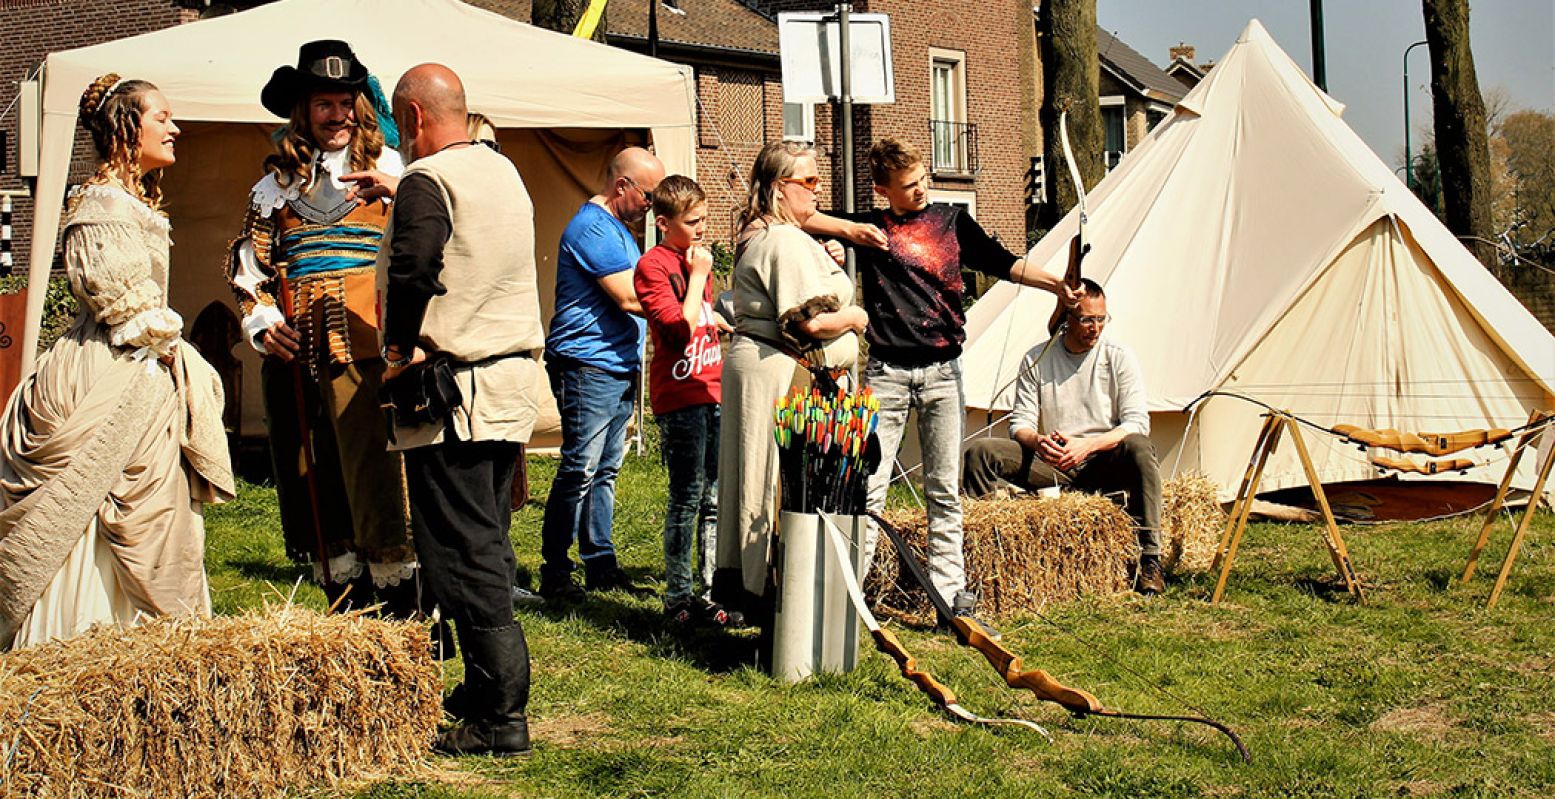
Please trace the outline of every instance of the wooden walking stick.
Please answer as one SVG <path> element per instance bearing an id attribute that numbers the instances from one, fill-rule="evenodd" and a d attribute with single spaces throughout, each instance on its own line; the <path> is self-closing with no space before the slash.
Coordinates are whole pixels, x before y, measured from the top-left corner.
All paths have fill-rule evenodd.
<path id="1" fill-rule="evenodd" d="M 333 582 L 324 540 L 311 427 L 308 422 L 306 400 L 303 382 L 305 375 L 301 362 L 301 348 L 288 363 L 291 371 L 298 433 L 300 438 L 305 478 L 314 530 L 316 553 L 325 585 Z M 293 298 L 283 267 L 277 267 L 277 275 L 279 300 L 286 323 L 291 326 L 294 311 Z"/>

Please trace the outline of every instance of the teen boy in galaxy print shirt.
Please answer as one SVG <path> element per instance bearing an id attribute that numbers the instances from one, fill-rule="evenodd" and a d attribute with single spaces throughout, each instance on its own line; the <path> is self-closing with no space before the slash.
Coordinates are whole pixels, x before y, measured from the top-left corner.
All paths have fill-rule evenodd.
<path id="1" fill-rule="evenodd" d="M 969 269 L 1054 292 L 1068 306 L 1076 299 L 1060 278 L 1031 267 L 991 238 L 960 206 L 928 203 L 928 177 L 921 153 L 905 142 L 886 137 L 871 148 L 868 159 L 875 190 L 889 207 L 834 218 L 817 214 L 804 228 L 813 234 L 842 236 L 859 244 L 858 266 L 868 318 L 869 363 L 864 374 L 880 403 L 879 435 L 883 458 L 869 482 L 868 508 L 881 510 L 910 409 L 916 409 L 924 463 L 924 487 L 928 513 L 929 571 L 935 587 L 960 615 L 971 615 L 977 596 L 966 590 L 959 483 L 964 413 L 964 395 L 959 357 L 965 340 L 962 269 Z M 877 531 L 872 523 L 867 536 L 864 563 L 872 561 Z"/>

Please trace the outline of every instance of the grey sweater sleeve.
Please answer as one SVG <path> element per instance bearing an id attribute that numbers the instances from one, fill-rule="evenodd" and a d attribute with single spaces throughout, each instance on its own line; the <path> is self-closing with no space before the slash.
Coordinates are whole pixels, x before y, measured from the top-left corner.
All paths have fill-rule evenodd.
<path id="1" fill-rule="evenodd" d="M 1142 370 L 1137 358 L 1131 350 L 1121 345 L 1113 345 L 1110 361 L 1116 390 L 1116 406 L 1115 413 L 1118 419 L 1118 427 L 1146 436 L 1150 435 L 1150 421 Z"/>
<path id="2" fill-rule="evenodd" d="M 1009 428 L 1012 439 L 1020 430 L 1027 429 L 1040 432 L 1041 388 L 1042 378 L 1038 357 L 1043 351 L 1045 342 L 1027 353 L 1022 361 L 1021 369 L 1017 376 Z M 1056 341 L 1053 346 L 1061 346 Z"/>

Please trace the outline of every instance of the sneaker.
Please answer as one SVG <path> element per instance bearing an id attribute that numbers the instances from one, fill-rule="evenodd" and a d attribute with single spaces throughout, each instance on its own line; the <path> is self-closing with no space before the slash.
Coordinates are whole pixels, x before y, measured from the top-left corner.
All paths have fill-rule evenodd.
<path id="1" fill-rule="evenodd" d="M 582 603 L 587 597 L 585 589 L 581 586 L 569 575 L 561 578 L 546 578 L 542 579 L 538 594 L 546 601 L 554 603 Z"/>
<path id="2" fill-rule="evenodd" d="M 1146 555 L 1141 557 L 1139 564 L 1136 587 L 1138 593 L 1145 596 L 1157 596 L 1165 592 L 1164 573 L 1159 555 Z"/>
<path id="3" fill-rule="evenodd" d="M 511 587 L 511 599 L 515 609 L 522 608 L 533 608 L 543 605 L 547 599 L 540 594 L 516 585 Z"/>
<path id="4" fill-rule="evenodd" d="M 955 617 L 967 620 L 983 634 L 992 641 L 998 641 L 1002 639 L 1002 634 L 977 617 L 974 612 L 978 596 L 973 592 L 964 590 L 957 593 L 952 604 L 952 611 Z"/>
<path id="5" fill-rule="evenodd" d="M 725 628 L 745 627 L 745 621 L 742 613 L 727 610 L 718 604 L 699 597 L 692 598 L 666 605 L 665 615 L 671 622 L 683 626 L 691 626 L 702 625 Z"/>

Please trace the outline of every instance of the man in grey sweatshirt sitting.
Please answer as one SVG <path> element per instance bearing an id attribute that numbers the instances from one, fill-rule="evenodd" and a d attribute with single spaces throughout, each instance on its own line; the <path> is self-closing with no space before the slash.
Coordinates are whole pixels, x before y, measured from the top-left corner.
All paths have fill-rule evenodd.
<path id="1" fill-rule="evenodd" d="M 977 498 L 992 493 L 1002 480 L 1030 489 L 1059 485 L 1097 494 L 1123 493 L 1125 510 L 1135 522 L 1141 551 L 1136 588 L 1141 594 L 1154 595 L 1164 592 L 1164 577 L 1160 559 L 1161 479 L 1153 445 L 1141 371 L 1132 350 L 1102 335 L 1109 318 L 1101 285 L 1086 279 L 1081 300 L 1070 310 L 1054 344 L 1037 346 L 1026 354 L 1018 377 L 1010 427 L 1011 439 L 979 438 L 963 452 L 963 491 Z"/>

